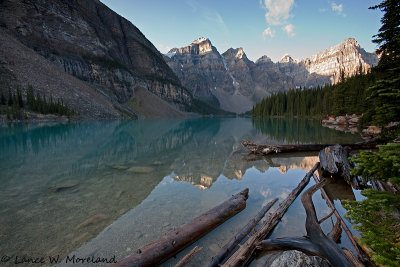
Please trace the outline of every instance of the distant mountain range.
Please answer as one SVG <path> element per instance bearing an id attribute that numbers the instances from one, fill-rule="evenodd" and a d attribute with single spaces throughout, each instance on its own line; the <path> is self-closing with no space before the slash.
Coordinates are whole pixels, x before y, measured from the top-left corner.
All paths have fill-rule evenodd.
<path id="1" fill-rule="evenodd" d="M 369 53 L 362 49 L 355 39 L 350 38 L 335 46 L 327 49 L 309 58 L 301 60 L 295 60 L 286 54 L 279 62 L 275 63 L 266 55 L 254 62 L 248 59 L 243 48 L 229 49 L 221 55 L 208 38 L 199 38 L 186 47 L 172 49 L 163 57 L 181 81 L 183 85 L 191 91 L 193 95 L 221 107 L 222 109 L 237 113 L 245 112 L 251 109 L 253 105 L 267 95 L 280 91 L 285 91 L 291 88 L 308 87 L 308 88 L 329 83 L 338 83 L 343 72 L 346 77 L 361 72 L 366 73 L 371 67 L 377 65 L 379 60 L 376 54 Z"/>
<path id="2" fill-rule="evenodd" d="M 209 113 L 220 113 L 219 108 L 228 111 L 238 113 L 250 110 L 253 105 L 269 94 L 302 86 L 310 87 L 338 81 L 342 70 L 348 75 L 352 75 L 361 70 L 365 72 L 379 61 L 377 56 L 364 51 L 354 39 L 349 39 L 310 58 L 298 61 L 286 56 L 279 62 L 275 63 L 265 56 L 254 62 L 248 59 L 242 48 L 228 50 L 221 55 L 207 38 L 199 38 L 184 48 L 174 48 L 166 55 L 162 55 L 146 37 L 131 23 L 97 0 L 24 0 L 5 0 L 0 2 L 0 92 L 7 96 L 9 88 L 14 94 L 17 88 L 22 88 L 23 98 L 26 98 L 26 87 L 32 86 L 35 92 L 52 99 L 62 99 L 64 103 L 84 118 L 116 118 L 129 116 L 148 117 L 170 117 L 187 115 L 186 111 Z"/>

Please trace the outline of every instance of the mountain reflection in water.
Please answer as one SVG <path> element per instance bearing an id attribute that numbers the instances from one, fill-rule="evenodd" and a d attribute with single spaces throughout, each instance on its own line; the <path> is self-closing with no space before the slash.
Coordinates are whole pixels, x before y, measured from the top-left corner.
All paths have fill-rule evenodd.
<path id="1" fill-rule="evenodd" d="M 82 255 L 95 252 L 106 255 L 112 252 L 119 257 L 126 256 L 130 250 L 146 243 L 223 201 L 246 186 L 250 187 L 250 196 L 246 210 L 232 220 L 232 224 L 214 236 L 209 249 L 204 249 L 201 255 L 214 252 L 225 240 L 257 211 L 265 201 L 275 196 L 285 196 L 304 175 L 305 171 L 292 172 L 288 169 L 311 169 L 317 159 L 314 154 L 292 154 L 250 159 L 247 152 L 240 144 L 241 139 L 249 139 L 259 143 L 346 142 L 360 141 L 358 137 L 321 127 L 317 122 L 297 120 L 287 121 L 283 119 L 260 121 L 242 118 L 221 119 L 217 118 L 199 118 L 181 120 L 98 121 L 61 124 L 57 123 L 7 124 L 0 125 L 0 184 L 0 252 L 7 255 L 58 255 L 62 258 L 92 239 L 88 244 L 80 249 Z M 115 233 L 113 238 L 106 237 L 105 230 Z"/>

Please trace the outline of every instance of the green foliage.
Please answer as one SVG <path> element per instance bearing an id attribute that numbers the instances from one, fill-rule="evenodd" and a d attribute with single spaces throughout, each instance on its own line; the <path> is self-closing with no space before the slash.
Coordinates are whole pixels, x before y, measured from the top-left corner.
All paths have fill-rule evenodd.
<path id="1" fill-rule="evenodd" d="M 42 96 L 38 91 L 35 98 L 35 95 L 32 86 L 29 86 L 27 90 L 27 104 L 32 111 L 37 112 L 44 114 L 56 114 L 61 116 L 63 115 L 68 116 L 72 116 L 77 114 L 67 106 L 64 104 L 62 99 L 59 99 L 55 102 L 51 96 L 49 100 L 47 100 L 45 95 Z"/>
<path id="2" fill-rule="evenodd" d="M 386 266 L 398 266 L 400 262 L 400 222 L 399 218 L 400 194 L 395 194 L 388 192 L 382 192 L 368 189 L 361 192 L 368 199 L 358 202 L 354 201 L 349 203 L 345 206 L 348 211 L 347 216 L 356 224 L 355 228 L 359 230 L 361 234 L 363 243 L 372 249 L 373 259 L 377 264 L 382 264 Z M 374 152 L 366 151 L 362 151 L 356 156 L 350 160 L 358 166 L 352 170 L 352 175 L 361 175 L 366 180 L 372 179 L 391 182 L 400 186 L 400 143 L 389 143 L 378 147 L 380 151 Z"/>
<path id="3" fill-rule="evenodd" d="M 382 126 L 392 121 L 398 121 L 400 118 L 400 77 L 398 74 L 400 71 L 400 67 L 395 67 L 393 66 L 386 70 L 387 64 L 385 68 L 380 68 L 379 71 L 384 73 L 380 73 L 381 78 L 372 86 L 368 88 L 367 92 L 369 96 L 368 95 L 367 101 L 370 103 L 370 107 L 367 111 L 365 116 L 364 121 Z"/>
<path id="4" fill-rule="evenodd" d="M 313 89 L 306 89 L 290 90 L 287 92 L 280 92 L 274 95 L 269 96 L 253 107 L 252 114 L 253 117 L 284 116 L 317 116 L 321 117 L 329 115 L 335 116 L 349 114 L 365 112 L 369 106 L 366 101 L 367 97 L 367 88 L 375 82 L 376 77 L 376 73 L 361 74 L 362 72 L 352 77 L 346 78 L 343 70 L 341 73 L 341 82 L 334 85 L 327 85 Z"/>
<path id="5" fill-rule="evenodd" d="M 376 264 L 381 264 L 385 266 L 399 266 L 400 262 L 400 222 L 398 216 L 398 209 L 400 206 L 400 195 L 387 192 L 381 192 L 370 189 L 362 190 L 362 194 L 367 198 L 362 201 L 347 201 L 344 207 L 350 211 L 346 214 L 356 225 L 353 227 L 360 231 L 363 243 L 372 250 L 373 260 Z"/>
<path id="6" fill-rule="evenodd" d="M 378 34 L 374 35 L 375 39 L 372 41 L 380 45 L 378 52 L 388 56 L 392 58 L 400 58 L 400 2 L 397 0 L 384 0 L 379 4 L 369 8 L 372 9 L 380 9 L 384 14 L 381 19 L 382 26 L 381 27 Z"/>
<path id="7" fill-rule="evenodd" d="M 371 178 L 375 179 L 379 179 L 383 181 L 388 181 L 400 185 L 400 143 L 387 143 L 389 144 L 378 146 L 380 151 L 374 152 L 366 151 L 362 151 L 356 156 L 351 158 L 352 162 L 357 164 L 357 168 L 353 169 L 352 172 L 353 175 L 360 175 L 366 180 Z"/>

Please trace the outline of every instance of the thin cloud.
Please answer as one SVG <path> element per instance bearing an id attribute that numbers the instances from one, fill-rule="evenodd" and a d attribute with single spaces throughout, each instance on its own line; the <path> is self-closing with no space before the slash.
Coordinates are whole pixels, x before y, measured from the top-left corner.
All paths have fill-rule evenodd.
<path id="1" fill-rule="evenodd" d="M 275 36 L 275 30 L 274 30 L 269 27 L 265 29 L 262 34 L 263 39 L 266 40 L 268 35 L 269 36 L 272 38 Z"/>
<path id="2" fill-rule="evenodd" d="M 197 0 L 186 0 L 185 3 L 191 8 L 193 13 L 198 13 L 204 20 L 205 21 L 213 23 L 213 25 L 216 25 L 222 30 L 226 33 L 228 32 L 228 29 L 220 13 L 213 9 L 202 6 Z"/>
<path id="3" fill-rule="evenodd" d="M 331 5 L 331 10 L 339 15 L 346 16 L 346 15 L 343 11 L 343 4 L 337 4 L 334 2 L 332 2 Z"/>
<path id="4" fill-rule="evenodd" d="M 267 10 L 265 17 L 269 25 L 273 25 L 273 26 L 285 24 L 287 20 L 290 16 L 290 12 L 294 4 L 294 0 L 264 0 L 264 6 Z"/>
<path id="5" fill-rule="evenodd" d="M 282 29 L 289 37 L 293 37 L 297 34 L 294 31 L 294 26 L 293 24 L 289 24 L 283 27 L 282 28 Z"/>

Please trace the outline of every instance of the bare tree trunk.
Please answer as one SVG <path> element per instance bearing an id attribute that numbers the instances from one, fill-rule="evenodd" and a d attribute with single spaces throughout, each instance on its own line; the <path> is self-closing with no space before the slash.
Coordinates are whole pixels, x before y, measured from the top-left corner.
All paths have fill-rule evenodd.
<path id="1" fill-rule="evenodd" d="M 302 194 L 301 199 L 303 205 L 306 211 L 306 228 L 307 236 L 303 237 L 289 238 L 279 238 L 272 240 L 267 240 L 260 242 L 259 246 L 265 250 L 277 249 L 282 250 L 290 250 L 295 249 L 313 255 L 326 259 L 331 266 L 354 266 L 353 262 L 349 260 L 343 252 L 332 239 L 328 238 L 323 232 L 318 223 L 314 205 L 312 201 L 312 196 L 314 192 L 325 185 L 326 179 L 308 189 Z"/>
<path id="2" fill-rule="evenodd" d="M 278 198 L 275 198 L 275 199 L 271 201 L 261 209 L 259 213 L 247 223 L 245 227 L 240 230 L 238 234 L 237 234 L 220 250 L 218 254 L 211 258 L 206 266 L 212 267 L 211 266 L 215 267 L 222 263 L 223 261 L 234 249 L 255 227 L 258 223 L 265 215 L 268 210 L 278 201 Z"/>
<path id="3" fill-rule="evenodd" d="M 190 222 L 174 230 L 157 240 L 141 248 L 135 253 L 113 265 L 114 267 L 141 266 L 150 266 L 160 264 L 176 254 L 225 221 L 245 208 L 248 195 L 248 189 L 246 189 L 241 192 L 233 196 L 228 200 L 208 211 L 197 217 Z"/>
<path id="4" fill-rule="evenodd" d="M 269 236 L 273 230 L 280 221 L 283 216 L 287 210 L 301 192 L 309 182 L 310 178 L 315 171 L 319 167 L 319 162 L 315 164 L 315 165 L 310 172 L 309 171 L 298 185 L 279 206 L 275 212 L 265 221 L 255 234 L 250 237 L 227 261 L 223 266 L 227 266 L 231 267 L 236 266 L 243 266 L 250 262 L 256 249 L 257 244 L 262 240 Z"/>
<path id="5" fill-rule="evenodd" d="M 360 259 L 364 262 L 369 261 L 369 257 L 367 253 L 366 253 L 359 247 L 358 243 L 345 223 L 339 213 L 336 209 L 332 201 L 328 197 L 324 188 L 319 189 L 321 190 L 322 196 L 326 201 L 327 205 L 333 210 L 337 220 L 339 220 L 341 225 L 343 229 L 346 233 L 354 248 L 355 248 L 359 255 Z M 314 179 L 317 184 L 319 181 L 316 176 L 313 176 Z"/>

